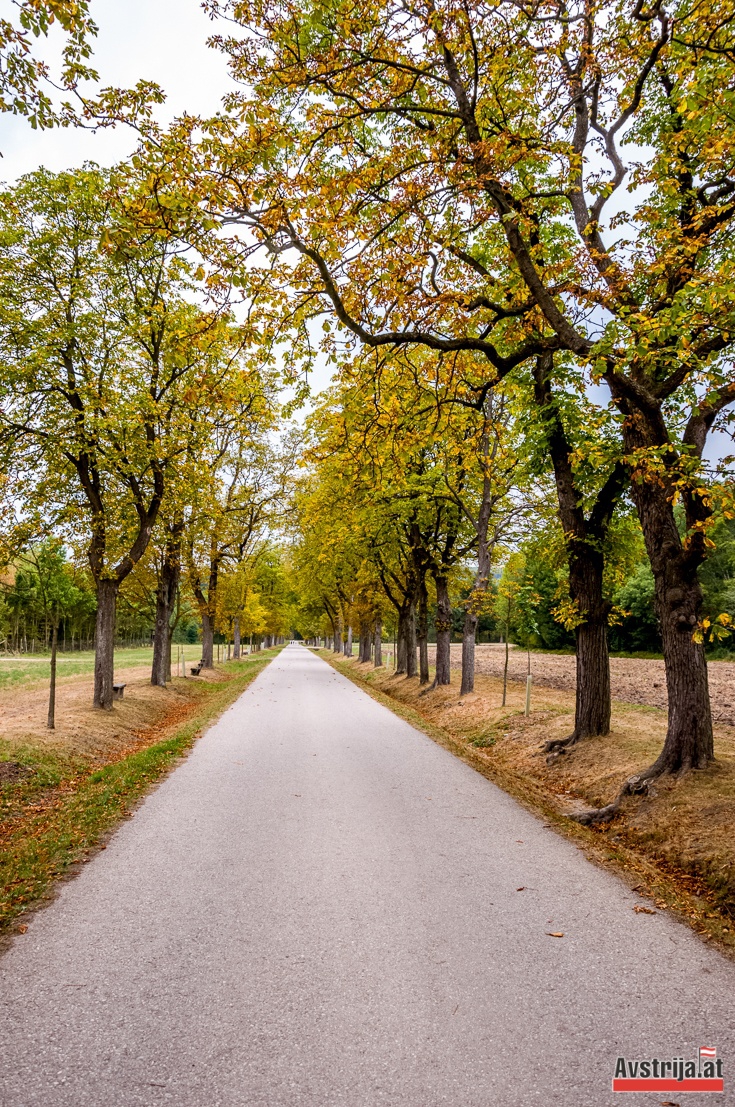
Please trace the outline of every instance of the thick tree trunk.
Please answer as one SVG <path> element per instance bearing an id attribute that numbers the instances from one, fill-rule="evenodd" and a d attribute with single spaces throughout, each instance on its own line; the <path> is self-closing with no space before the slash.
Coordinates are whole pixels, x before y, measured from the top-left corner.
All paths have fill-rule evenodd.
<path id="1" fill-rule="evenodd" d="M 419 681 L 421 685 L 429 684 L 428 633 L 428 596 L 425 581 L 422 581 L 419 588 L 418 617 L 417 629 L 419 653 Z"/>
<path id="2" fill-rule="evenodd" d="M 214 631 L 213 620 L 207 611 L 201 612 L 202 624 L 202 653 L 203 667 L 210 669 L 214 667 Z"/>
<path id="3" fill-rule="evenodd" d="M 475 662 L 475 649 L 478 618 L 469 608 L 466 610 L 463 631 L 462 654 L 462 675 L 460 695 L 465 695 L 474 691 Z"/>
<path id="4" fill-rule="evenodd" d="M 369 625 L 361 622 L 360 627 L 359 650 L 359 663 L 369 663 L 371 659 L 371 631 Z"/>
<path id="5" fill-rule="evenodd" d="M 604 544 L 616 504 L 627 482 L 626 470 L 622 464 L 616 465 L 599 492 L 587 515 L 582 506 L 582 497 L 577 485 L 572 462 L 572 452 L 551 386 L 553 354 L 547 354 L 538 359 L 534 373 L 536 401 L 548 417 L 548 446 L 554 469 L 560 520 L 566 536 L 566 548 L 569 573 L 570 596 L 582 619 L 576 629 L 576 702 L 574 730 L 568 738 L 548 743 L 546 749 L 560 749 L 584 738 L 609 734 L 611 711 L 608 642 L 608 619 L 610 607 L 603 594 Z"/>
<path id="6" fill-rule="evenodd" d="M 117 581 L 104 578 L 97 582 L 97 608 L 95 634 L 94 707 L 111 710 L 113 705 L 114 661 L 114 650 L 116 619 L 116 603 L 119 586 Z"/>
<path id="7" fill-rule="evenodd" d="M 579 739 L 595 736 L 603 736 L 609 734 L 611 714 L 610 677 L 608 643 L 608 618 L 609 606 L 603 595 L 603 578 L 604 564 L 602 554 L 589 551 L 583 561 L 570 564 L 570 592 L 584 618 L 576 629 L 576 701 L 574 738 Z"/>
<path id="8" fill-rule="evenodd" d="M 240 620 L 239 616 L 234 617 L 233 630 L 233 659 L 240 659 L 241 655 L 241 641 Z"/>
<path id="9" fill-rule="evenodd" d="M 375 621 L 374 634 L 373 657 L 375 667 L 382 667 L 383 663 L 382 656 L 382 621 L 379 615 Z"/>
<path id="10" fill-rule="evenodd" d="M 489 479 L 485 478 L 483 501 L 478 521 L 478 567 L 472 592 L 467 601 L 463 631 L 462 656 L 462 674 L 460 695 L 465 695 L 474 691 L 475 670 L 475 649 L 479 614 L 482 610 L 490 580 L 491 554 L 488 538 L 489 521 L 492 508 L 492 490 Z"/>
<path id="11" fill-rule="evenodd" d="M 158 582 L 152 663 L 151 684 L 164 687 L 170 678 L 171 634 L 171 615 L 175 601 L 180 577 L 180 558 L 178 541 L 167 544 Z"/>
<path id="12" fill-rule="evenodd" d="M 415 602 L 412 600 L 409 606 L 406 630 L 406 674 L 408 678 L 417 677 L 417 647 L 416 624 L 416 611 Z"/>
<path id="13" fill-rule="evenodd" d="M 694 641 L 693 634 L 701 619 L 702 595 L 695 566 L 690 561 L 680 538 L 672 506 L 665 489 L 654 486 L 652 482 L 634 482 L 632 492 L 639 515 L 655 581 L 656 606 L 661 628 L 668 697 L 668 727 L 664 747 L 658 759 L 645 776 L 649 777 L 704 767 L 714 758 L 713 735 L 707 669 L 703 644 Z"/>
<path id="14" fill-rule="evenodd" d="M 347 633 L 347 637 L 345 643 L 345 655 L 351 658 L 353 650 L 353 629 L 351 624 L 349 624 Z"/>
<path id="15" fill-rule="evenodd" d="M 395 670 L 397 674 L 404 674 L 407 672 L 408 638 L 409 604 L 405 604 L 398 610 L 398 622 L 396 642 L 396 663 Z"/>
<path id="16" fill-rule="evenodd" d="M 435 685 L 450 685 L 450 650 L 452 623 L 452 615 L 447 578 L 440 573 L 434 576 L 437 598 L 436 631 L 437 636 L 436 653 L 436 670 Z"/>

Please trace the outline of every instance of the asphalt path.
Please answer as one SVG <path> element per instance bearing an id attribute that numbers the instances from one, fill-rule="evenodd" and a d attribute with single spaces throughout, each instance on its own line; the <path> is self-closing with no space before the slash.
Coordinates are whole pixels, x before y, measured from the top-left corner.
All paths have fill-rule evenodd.
<path id="1" fill-rule="evenodd" d="M 302 646 L 285 649 L 198 743 L 187 760 L 151 795 L 98 856 L 35 919 L 0 962 L 0 1102 L 6 1107 L 154 1107 L 393 1107 L 605 1107 L 609 1104 L 735 1103 L 735 967 L 665 914 L 635 914 L 635 894 L 467 766 L 381 706 Z M 615 1059 L 691 1057 L 706 1044 L 724 1058 L 726 1095 L 612 1094 Z"/>

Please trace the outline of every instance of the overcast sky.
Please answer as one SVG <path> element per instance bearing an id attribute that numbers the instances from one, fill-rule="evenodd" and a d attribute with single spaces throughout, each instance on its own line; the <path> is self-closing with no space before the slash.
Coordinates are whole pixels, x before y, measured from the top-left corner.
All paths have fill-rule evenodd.
<path id="1" fill-rule="evenodd" d="M 194 114 L 212 114 L 219 108 L 222 97 L 230 86 L 225 57 L 205 44 L 216 27 L 203 13 L 197 0 L 91 0 L 92 15 L 100 30 L 95 42 L 93 64 L 99 72 L 102 86 L 131 87 L 140 79 L 155 80 L 167 93 L 167 103 L 156 112 L 163 123 L 184 111 Z M 111 165 L 129 155 L 135 146 L 135 134 L 123 127 L 95 134 L 77 129 L 34 132 L 25 120 L 4 115 L 0 119 L 0 178 L 9 181 L 42 165 L 56 172 L 92 159 L 103 165 Z M 40 39 L 37 47 L 39 56 L 51 62 L 54 57 L 56 42 Z"/>

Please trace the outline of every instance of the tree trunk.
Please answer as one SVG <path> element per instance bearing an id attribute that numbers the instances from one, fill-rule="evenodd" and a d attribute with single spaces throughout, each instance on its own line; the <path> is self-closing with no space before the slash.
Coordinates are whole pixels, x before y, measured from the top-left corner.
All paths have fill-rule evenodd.
<path id="1" fill-rule="evenodd" d="M 114 660 L 114 651 L 116 616 L 116 602 L 119 586 L 117 581 L 105 578 L 97 581 L 97 608 L 95 634 L 95 657 L 93 706 L 111 711 L 113 704 Z"/>
<path id="2" fill-rule="evenodd" d="M 51 650 L 50 673 L 49 699 L 48 710 L 47 725 L 48 729 L 55 729 L 55 710 L 56 688 L 57 655 L 58 637 L 58 620 L 55 620 L 52 627 L 51 634 Z"/>
<path id="3" fill-rule="evenodd" d="M 240 659 L 241 655 L 241 643 L 240 620 L 239 616 L 234 617 L 233 632 L 233 659 Z"/>
<path id="4" fill-rule="evenodd" d="M 654 764 L 643 776 L 647 779 L 663 774 L 705 767 L 714 757 L 713 736 L 706 661 L 703 644 L 694 641 L 693 634 L 701 619 L 702 595 L 696 569 L 689 560 L 678 531 L 672 504 L 665 490 L 648 481 L 632 484 L 632 493 L 638 512 L 655 582 L 656 606 L 661 628 L 668 697 L 668 728 L 663 750 Z"/>
<path id="5" fill-rule="evenodd" d="M 475 660 L 475 649 L 478 618 L 469 608 L 466 610 L 463 631 L 462 654 L 462 674 L 460 695 L 465 695 L 474 692 Z"/>
<path id="6" fill-rule="evenodd" d="M 486 477 L 482 506 L 478 522 L 478 567 L 472 592 L 467 601 L 463 631 L 462 656 L 462 674 L 460 696 L 474 692 L 475 666 L 475 649 L 479 617 L 490 583 L 491 554 L 488 538 L 488 531 L 492 502 L 490 482 Z"/>
<path id="7" fill-rule="evenodd" d="M 213 620 L 207 611 L 201 612 L 202 624 L 202 653 L 203 667 L 210 669 L 214 667 L 214 640 L 213 642 L 214 631 Z"/>
<path id="8" fill-rule="evenodd" d="M 452 625 L 452 615 L 447 578 L 440 573 L 434 576 L 436 588 L 437 598 L 436 631 L 437 635 L 436 654 L 436 670 L 435 685 L 450 685 L 450 649 Z"/>
<path id="9" fill-rule="evenodd" d="M 405 603 L 398 611 L 398 621 L 395 652 L 396 656 L 396 661 L 395 670 L 397 674 L 405 674 L 407 671 L 408 637 L 409 604 Z"/>
<path id="10" fill-rule="evenodd" d="M 417 630 L 419 651 L 419 681 L 421 685 L 429 684 L 428 634 L 428 596 L 425 581 L 422 579 L 419 589 L 418 618 Z"/>
<path id="11" fill-rule="evenodd" d="M 369 624 L 361 622 L 360 627 L 359 650 L 359 663 L 368 663 L 371 658 L 371 634 Z"/>
<path id="12" fill-rule="evenodd" d="M 345 655 L 351 658 L 353 649 L 353 629 L 351 624 L 349 624 L 347 633 L 347 637 L 345 643 Z"/>
<path id="13" fill-rule="evenodd" d="M 603 595 L 603 581 L 604 561 L 601 553 L 587 550 L 584 559 L 570 559 L 570 593 L 584 619 L 575 630 L 576 646 L 576 699 L 574 739 L 607 735 L 610 729 L 611 711 L 610 680 L 608 641 L 608 618 L 609 606 Z"/>
<path id="14" fill-rule="evenodd" d="M 374 645 L 373 649 L 374 663 L 375 667 L 382 667 L 383 663 L 382 656 L 382 621 L 379 615 L 376 619 L 374 630 Z"/>
<path id="15" fill-rule="evenodd" d="M 152 685 L 164 687 L 170 679 L 171 616 L 176 597 L 180 576 L 179 541 L 167 542 L 158 582 L 155 619 L 151 681 Z"/>
<path id="16" fill-rule="evenodd" d="M 507 690 L 509 653 L 508 636 L 509 625 L 506 621 L 505 648 L 503 680 L 502 706 L 506 706 Z"/>
<path id="17" fill-rule="evenodd" d="M 608 642 L 608 619 L 610 606 L 603 595 L 604 545 L 616 505 L 627 482 L 626 470 L 622 463 L 616 465 L 601 488 L 586 516 L 572 463 L 572 447 L 567 437 L 551 385 L 553 354 L 546 354 L 537 359 L 534 375 L 536 400 L 548 419 L 548 449 L 553 464 L 561 524 L 565 534 L 569 577 L 570 596 L 579 613 L 580 621 L 575 631 L 576 645 L 576 701 L 574 730 L 568 738 L 547 743 L 546 749 L 560 749 L 585 737 L 609 734 L 611 711 Z"/>
<path id="18" fill-rule="evenodd" d="M 417 647 L 416 624 L 416 608 L 415 603 L 412 599 L 409 606 L 406 630 L 406 674 L 408 678 L 417 677 Z"/>

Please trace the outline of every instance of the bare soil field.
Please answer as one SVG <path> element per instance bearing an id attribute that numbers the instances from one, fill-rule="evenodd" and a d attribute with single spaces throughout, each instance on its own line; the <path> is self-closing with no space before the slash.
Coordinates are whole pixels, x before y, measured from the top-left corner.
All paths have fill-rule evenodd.
<path id="1" fill-rule="evenodd" d="M 610 658 L 612 697 L 620 702 L 667 708 L 664 661 L 633 658 Z M 710 693 L 714 722 L 735 727 L 735 662 L 713 661 L 708 665 Z M 531 671 L 534 684 L 563 691 L 574 691 L 576 687 L 575 656 L 538 653 L 531 651 Z M 476 670 L 478 674 L 502 678 L 506 647 L 501 644 L 481 644 L 476 647 Z M 525 651 L 511 646 L 509 653 L 509 680 L 525 682 L 527 670 L 527 656 Z M 451 646 L 451 668 L 461 670 L 461 643 Z M 429 646 L 430 664 L 435 662 L 435 646 Z"/>

